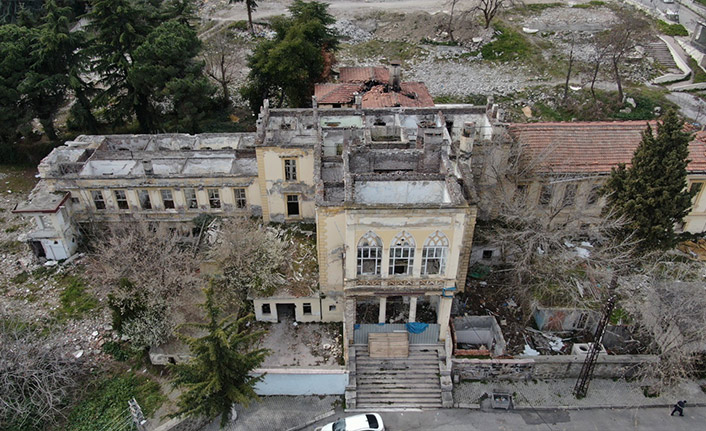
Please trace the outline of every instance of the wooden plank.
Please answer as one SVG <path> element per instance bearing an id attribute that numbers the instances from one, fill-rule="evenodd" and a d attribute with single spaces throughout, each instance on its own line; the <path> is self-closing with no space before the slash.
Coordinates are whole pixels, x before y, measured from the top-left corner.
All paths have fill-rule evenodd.
<path id="1" fill-rule="evenodd" d="M 370 333 L 368 336 L 368 342 L 369 358 L 405 358 L 409 356 L 409 345 L 408 334 L 405 332 L 397 332 L 395 333 Z"/>

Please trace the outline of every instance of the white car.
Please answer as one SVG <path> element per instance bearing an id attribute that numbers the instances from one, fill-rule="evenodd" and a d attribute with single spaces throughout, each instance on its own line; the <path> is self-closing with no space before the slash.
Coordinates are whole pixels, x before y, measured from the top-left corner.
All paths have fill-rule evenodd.
<path id="1" fill-rule="evenodd" d="M 316 429 L 316 431 L 384 431 L 384 427 L 382 419 L 380 415 L 375 413 L 368 413 L 339 419 L 337 421 Z"/>

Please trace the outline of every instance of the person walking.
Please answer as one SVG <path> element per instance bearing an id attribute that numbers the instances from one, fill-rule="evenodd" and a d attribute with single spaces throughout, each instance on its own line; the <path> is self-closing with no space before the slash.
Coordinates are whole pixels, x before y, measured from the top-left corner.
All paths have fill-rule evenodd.
<path id="1" fill-rule="evenodd" d="M 682 400 L 684 401 L 679 401 L 675 404 L 670 416 L 673 416 L 677 411 L 679 414 L 679 416 L 684 416 L 683 414 L 683 410 L 687 402 L 686 400 Z"/>

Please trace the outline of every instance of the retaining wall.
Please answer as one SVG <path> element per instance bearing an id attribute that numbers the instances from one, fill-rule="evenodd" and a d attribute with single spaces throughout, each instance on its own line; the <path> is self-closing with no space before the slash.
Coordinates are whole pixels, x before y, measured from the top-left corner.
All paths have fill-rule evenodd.
<path id="1" fill-rule="evenodd" d="M 452 358 L 452 371 L 454 376 L 466 380 L 476 380 L 499 379 L 515 380 L 577 378 L 579 374 L 584 360 L 582 356 L 566 355 L 558 355 L 554 356 L 538 356 L 530 358 L 504 359 L 472 359 Z M 655 355 L 605 355 L 599 357 L 594 372 L 594 377 L 601 378 L 609 378 L 632 377 L 636 372 L 640 365 L 659 362 Z"/>

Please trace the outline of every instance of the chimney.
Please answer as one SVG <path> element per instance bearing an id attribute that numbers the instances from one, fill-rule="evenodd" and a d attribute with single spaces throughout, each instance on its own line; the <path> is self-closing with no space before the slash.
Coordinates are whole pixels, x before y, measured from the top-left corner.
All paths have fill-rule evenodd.
<path id="1" fill-rule="evenodd" d="M 360 94 L 356 92 L 355 94 L 354 92 L 354 106 L 356 110 L 361 110 L 362 108 L 362 94 Z"/>
<path id="2" fill-rule="evenodd" d="M 398 60 L 391 60 L 389 68 L 389 84 L 390 88 L 394 91 L 400 91 L 401 75 L 401 62 Z"/>
<path id="3" fill-rule="evenodd" d="M 476 126 L 475 122 L 465 122 L 462 131 L 459 148 L 462 155 L 470 156 L 472 150 L 476 135 Z"/>
<path id="4" fill-rule="evenodd" d="M 153 175 L 153 166 L 151 160 L 143 160 L 142 162 L 144 173 L 145 171 L 145 175 L 149 176 Z"/>

